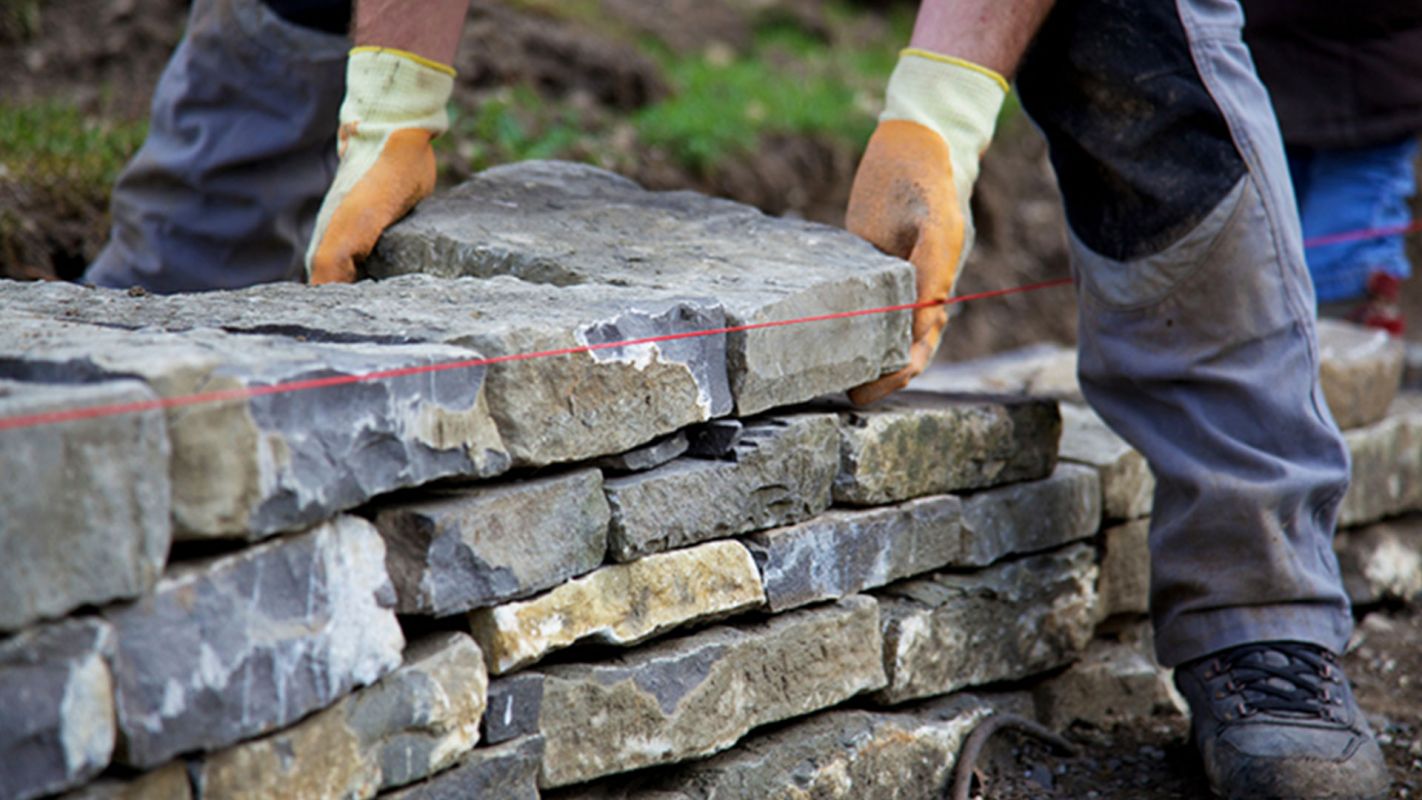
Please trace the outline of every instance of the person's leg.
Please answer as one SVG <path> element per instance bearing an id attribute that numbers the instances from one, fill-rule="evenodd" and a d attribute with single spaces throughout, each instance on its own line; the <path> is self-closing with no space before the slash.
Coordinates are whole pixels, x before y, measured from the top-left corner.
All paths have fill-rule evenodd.
<path id="1" fill-rule="evenodd" d="M 185 36 L 167 65 L 156 89 L 147 140 L 122 173 L 113 192 L 111 238 L 81 280 L 109 287 L 140 286 L 157 293 L 240 287 L 263 282 L 301 279 L 305 249 L 315 215 L 335 168 L 338 111 L 343 93 L 348 38 L 291 22 L 258 0 L 195 0 Z M 313 14 L 323 4 L 328 26 L 345 25 L 338 15 L 350 16 L 348 0 L 318 0 L 306 3 L 272 0 L 278 9 L 294 15 Z"/>
<path id="2" fill-rule="evenodd" d="M 1180 0 L 1174 4 L 1110 0 L 1063 0 L 1045 25 L 1018 78 L 1023 103 L 1047 136 L 1067 209 L 1079 299 L 1079 370 L 1083 393 L 1104 419 L 1146 456 L 1157 478 L 1151 535 L 1151 603 L 1159 659 L 1186 672 L 1204 657 L 1231 651 L 1253 658 L 1282 659 L 1298 668 L 1316 720 L 1331 696 L 1315 686 L 1337 672 L 1290 646 L 1258 654 L 1248 644 L 1288 641 L 1339 653 L 1351 631 L 1351 615 L 1330 540 L 1348 477 L 1348 454 L 1320 391 L 1312 290 L 1304 264 L 1297 214 L 1276 122 L 1240 37 L 1241 13 L 1231 0 Z M 1313 781 L 1376 782 L 1382 760 L 1363 722 L 1351 719 L 1347 725 L 1322 725 L 1320 738 L 1257 725 L 1235 742 L 1249 764 Z M 1218 790 L 1248 796 L 1261 787 L 1232 772 L 1241 762 L 1215 759 L 1209 750 L 1205 759 Z M 1191 699 L 1198 730 L 1219 731 L 1204 718 L 1217 712 Z M 1335 746 L 1365 755 L 1350 762 L 1314 756 Z M 1239 695 L 1253 713 L 1257 696 Z"/>

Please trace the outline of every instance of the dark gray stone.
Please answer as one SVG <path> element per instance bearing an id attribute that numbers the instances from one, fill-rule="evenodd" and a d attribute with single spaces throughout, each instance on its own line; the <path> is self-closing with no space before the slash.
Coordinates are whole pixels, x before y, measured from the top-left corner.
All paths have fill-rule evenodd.
<path id="1" fill-rule="evenodd" d="M 329 706 L 357 686 L 369 684 L 400 664 L 404 640 L 392 608 L 396 600 L 384 568 L 384 543 L 368 522 L 343 516 L 303 534 L 283 538 L 204 563 L 176 568 L 136 603 L 104 612 L 115 631 L 116 652 L 112 662 L 116 687 L 121 763 L 142 768 L 154 767 L 180 753 L 215 749 L 289 725 L 312 711 Z"/>
<path id="2" fill-rule="evenodd" d="M 842 230 L 803 221 L 769 217 L 748 206 L 686 192 L 647 192 L 625 178 L 586 165 L 532 161 L 492 168 L 449 192 L 423 202 L 414 213 L 388 230 L 365 267 L 375 277 L 420 272 L 444 276 L 513 276 L 528 282 L 567 288 L 592 284 L 624 286 L 641 291 L 682 291 L 688 285 L 724 302 L 728 325 L 736 326 L 913 302 L 914 274 L 905 262 L 882 255 L 861 239 Z M 734 332 L 726 340 L 738 417 L 856 386 L 906 364 L 910 320 L 906 312 Z"/>
<path id="3" fill-rule="evenodd" d="M 543 675 L 536 673 L 519 673 L 490 680 L 488 688 L 488 703 L 482 722 L 482 738 L 486 744 L 495 744 L 538 733 L 543 699 Z"/>
<path id="4" fill-rule="evenodd" d="M 471 751 L 454 767 L 422 783 L 382 796 L 391 800 L 475 800 L 481 798 L 492 800 L 538 800 L 540 796 L 537 786 L 539 767 L 543 758 L 544 744 L 540 737 L 526 737 L 493 747 L 482 747 Z"/>
<path id="5" fill-rule="evenodd" d="M 0 550 L 0 631 L 16 630 L 41 619 L 59 617 L 79 607 L 138 596 L 152 588 L 165 563 L 172 534 L 168 439 L 162 411 L 153 410 L 0 431 Z M 81 386 L 60 386 L 0 381 L 0 419 L 108 405 L 150 402 L 157 397 L 138 381 L 123 381 Z"/>
<path id="6" fill-rule="evenodd" d="M 976 492 L 964 498 L 962 514 L 963 566 L 986 566 L 1010 555 L 1041 551 L 1090 537 L 1099 530 L 1101 522 L 1100 490 L 1096 470 L 1080 465 L 1060 464 L 1048 478 Z"/>
<path id="7" fill-rule="evenodd" d="M 744 433 L 744 424 L 739 420 L 731 419 L 709 421 L 688 429 L 689 446 L 688 453 L 696 457 L 718 459 L 735 457 L 736 447 Z"/>
<path id="8" fill-rule="evenodd" d="M 1056 552 L 1010 561 L 973 574 L 938 574 L 893 585 L 881 592 L 885 666 L 890 685 L 875 697 L 889 704 L 1007 680 L 1017 680 L 1071 662 L 1091 640 L 1096 620 L 1094 588 L 1097 580 L 1096 552 L 1090 545 L 1076 544 Z"/>
<path id="9" fill-rule="evenodd" d="M 481 397 L 481 369 L 433 372 L 339 386 L 173 408 L 166 415 L 171 446 L 172 510 L 178 539 L 242 535 L 252 539 L 313 524 L 387 491 L 456 475 L 486 476 L 506 470 L 510 461 Z M 237 336 L 213 330 L 191 330 L 179 335 L 57 322 L 18 314 L 0 332 L 0 377 L 61 383 L 86 383 L 102 378 L 138 377 L 162 397 L 264 388 L 287 382 L 357 375 L 471 358 L 469 349 L 435 345 L 316 344 L 269 336 Z"/>
<path id="10" fill-rule="evenodd" d="M 483 401 L 509 454 L 518 465 L 538 466 L 620 453 L 688 425 L 730 413 L 732 403 L 726 365 L 726 335 L 660 338 L 723 328 L 726 319 L 720 301 L 705 294 L 688 295 L 681 285 L 663 292 L 615 285 L 550 286 L 508 278 L 446 280 L 414 275 L 384 281 L 314 287 L 291 284 L 267 284 L 239 291 L 134 298 L 118 291 L 0 287 L 0 310 L 117 325 L 184 332 L 214 326 L 233 333 L 278 335 L 310 342 L 379 345 L 438 343 L 461 347 L 465 357 L 509 358 L 484 370 L 455 370 L 454 377 L 469 384 L 469 374 L 484 381 Z M 521 356 L 580 348 L 594 349 L 526 360 Z M 617 342 L 648 339 L 641 344 L 605 347 Z"/>
<path id="11" fill-rule="evenodd" d="M 620 454 L 600 458 L 594 461 L 592 465 L 607 472 L 617 473 L 640 472 L 660 466 L 686 453 L 689 447 L 689 442 L 685 433 L 678 431 L 648 444 Z"/>
<path id="12" fill-rule="evenodd" d="M 769 608 L 776 612 L 826 599 L 838 598 L 963 561 L 964 552 L 961 527 L 962 504 L 956 496 L 939 496 L 910 501 L 896 506 L 860 511 L 831 510 L 807 522 L 750 535 L 745 541 L 760 568 Z"/>
<path id="13" fill-rule="evenodd" d="M 0 796 L 12 800 L 26 800 L 77 786 L 100 772 L 109 762 L 115 743 L 114 702 L 110 673 L 104 659 L 112 652 L 112 630 L 102 622 L 86 619 L 39 627 L 0 642 Z"/>
<path id="14" fill-rule="evenodd" d="M 609 536 L 609 553 L 615 561 L 629 561 L 649 554 L 810 518 L 827 508 L 838 457 L 837 428 L 832 414 L 807 414 L 762 420 L 746 426 L 732 462 L 682 458 L 648 472 L 606 480 L 605 487 L 612 514 Z"/>
<path id="15" fill-rule="evenodd" d="M 539 785 L 545 788 L 563 786 L 642 767 L 702 757 L 728 748 L 753 728 L 832 706 L 858 693 L 884 685 L 877 608 L 873 600 L 859 595 L 825 607 L 787 612 L 760 624 L 715 627 L 685 638 L 654 644 L 605 663 L 560 665 L 543 669 L 544 691 L 540 728 L 547 745 Z"/>
<path id="16" fill-rule="evenodd" d="M 1055 466 L 1061 420 L 1055 402 L 1048 400 L 937 395 L 910 391 L 900 393 L 871 408 L 841 413 L 841 467 L 834 486 L 835 502 L 859 506 L 884 505 L 916 497 L 980 488 L 1045 477 Z"/>
<path id="17" fill-rule="evenodd" d="M 609 512 L 599 471 L 587 469 L 550 477 L 529 479 L 501 485 L 433 491 L 421 499 L 384 505 L 375 516 L 375 524 L 386 541 L 386 563 L 399 599 L 399 612 L 444 616 L 528 596 L 599 567 L 606 553 Z"/>

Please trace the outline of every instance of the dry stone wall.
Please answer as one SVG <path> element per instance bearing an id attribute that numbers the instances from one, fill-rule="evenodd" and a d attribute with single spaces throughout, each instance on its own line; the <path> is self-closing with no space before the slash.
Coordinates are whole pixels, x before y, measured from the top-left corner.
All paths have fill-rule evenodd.
<path id="1" fill-rule="evenodd" d="M 872 409 L 853 409 L 834 395 L 905 362 L 909 320 L 905 313 L 685 337 L 681 334 L 911 301 L 913 270 L 841 232 L 685 193 L 653 193 L 588 167 L 538 163 L 489 171 L 392 228 L 370 268 L 383 279 L 336 287 L 275 286 L 163 298 L 58 284 L 0 284 L 0 419 L 117 404 L 126 412 L 0 431 L 0 798 L 683 798 L 687 799 L 940 797 L 962 740 L 985 716 L 1010 710 L 1056 723 L 1176 711 L 1142 626 L 1151 478 L 1141 457 L 1077 404 L 1070 366 L 1051 348 L 953 368 L 959 395 L 933 390 L 942 373 Z M 1415 450 L 1398 439 L 1422 430 L 1422 409 L 1401 400 L 1348 432 L 1359 474 L 1347 519 L 1367 523 L 1422 509 Z M 1357 596 L 1415 591 L 1407 573 L 1377 566 L 1410 542 L 1395 518 L 1389 530 L 1352 531 Z M 1392 367 L 1335 363 L 1361 393 Z M 1388 347 L 1325 348 L 1333 360 L 1387 357 Z M 587 345 L 600 349 L 529 360 L 487 359 Z M 270 389 L 291 380 L 339 384 L 294 393 Z M 158 406 L 196 392 L 219 392 L 206 403 Z"/>

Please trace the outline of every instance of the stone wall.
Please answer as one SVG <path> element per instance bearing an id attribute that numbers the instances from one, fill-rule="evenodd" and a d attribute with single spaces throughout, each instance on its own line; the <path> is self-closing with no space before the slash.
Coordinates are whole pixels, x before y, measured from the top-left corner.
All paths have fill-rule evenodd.
<path id="1" fill-rule="evenodd" d="M 1142 459 L 1073 398 L 1069 354 L 1045 350 L 958 367 L 871 409 L 853 409 L 833 396 L 905 361 L 907 314 L 843 318 L 789 329 L 748 324 L 912 301 L 913 270 L 843 233 L 684 193 L 655 194 L 583 166 L 532 164 L 494 170 L 426 206 L 388 234 L 372 268 L 383 280 L 339 287 L 272 286 L 183 297 L 156 297 L 54 284 L 0 284 L 0 419 L 116 404 L 124 413 L 0 430 L 0 765 L 0 797 L 165 798 L 895 798 L 940 796 L 962 740 L 982 717 L 1004 711 L 1037 715 L 1055 725 L 1177 711 L 1143 629 L 1151 477 Z M 1422 407 L 1374 399 L 1349 436 L 1359 480 L 1344 507 L 1350 526 L 1422 509 Z M 1356 393 L 1376 384 L 1389 348 L 1329 353 L 1329 366 Z M 409 368 L 652 337 L 656 342 L 431 372 Z M 295 392 L 269 392 L 280 383 L 371 374 L 384 377 Z M 234 390 L 240 397 L 160 409 L 154 400 Z M 692 339 L 676 335 L 723 326 L 738 330 Z"/>

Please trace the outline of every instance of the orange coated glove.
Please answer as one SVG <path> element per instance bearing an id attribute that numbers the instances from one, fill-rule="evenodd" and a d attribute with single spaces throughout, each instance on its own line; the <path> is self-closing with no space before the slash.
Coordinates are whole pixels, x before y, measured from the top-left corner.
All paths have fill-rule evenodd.
<path id="1" fill-rule="evenodd" d="M 357 265 L 370 253 L 382 233 L 434 190 L 436 167 L 431 142 L 448 128 L 446 106 L 453 88 L 454 69 L 404 51 L 374 47 L 353 48 L 348 61 L 346 96 L 340 111 L 340 164 L 320 210 L 306 258 L 308 281 L 313 284 L 355 281 Z"/>
<path id="2" fill-rule="evenodd" d="M 888 86 L 885 108 L 856 174 L 846 217 L 846 227 L 888 254 L 909 260 L 916 269 L 917 302 L 942 301 L 950 298 L 961 265 L 972 245 L 973 233 L 969 202 L 981 155 L 988 145 L 1008 86 L 1003 76 L 976 64 L 911 48 L 903 52 Z M 860 405 L 873 402 L 901 388 L 926 368 L 937 348 L 947 321 L 947 307 L 936 305 L 914 310 L 909 366 L 851 390 L 849 399 Z"/>

